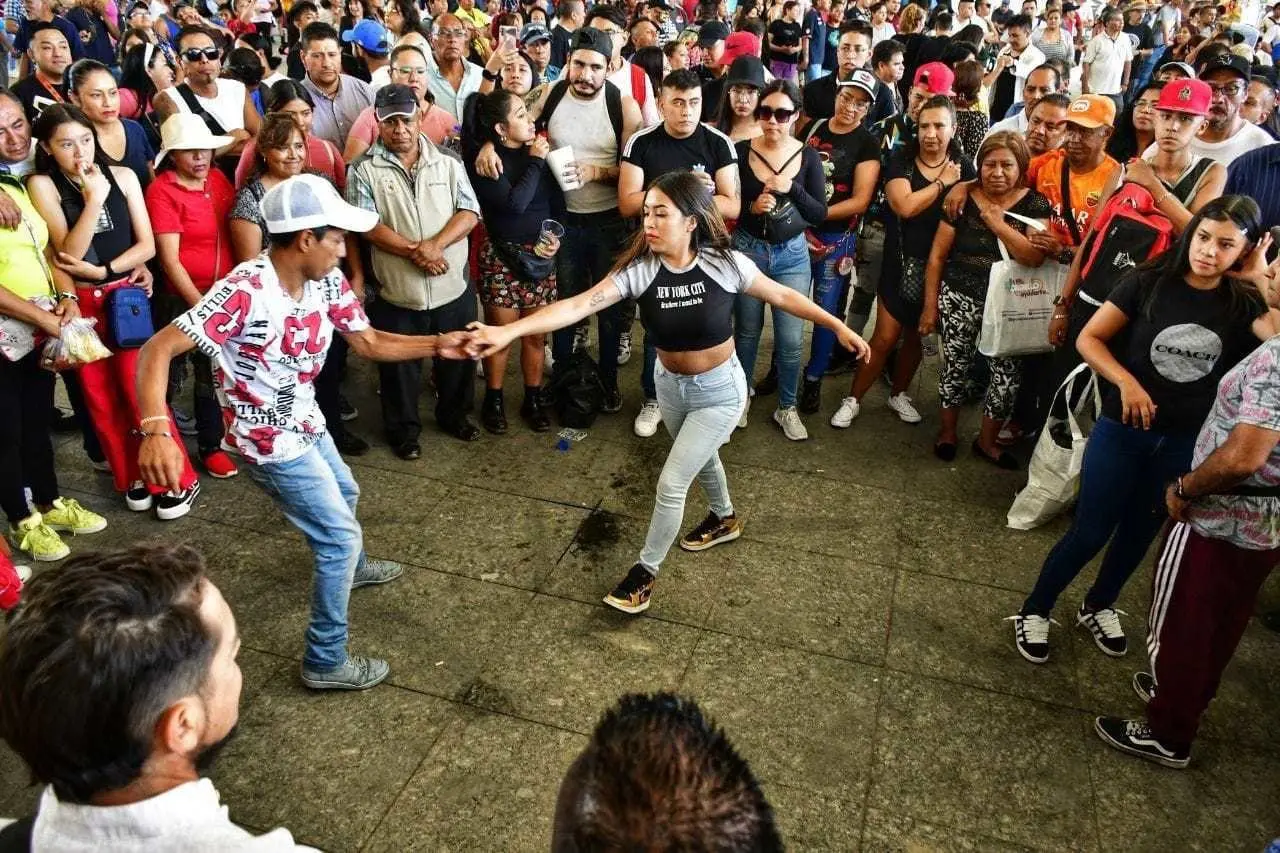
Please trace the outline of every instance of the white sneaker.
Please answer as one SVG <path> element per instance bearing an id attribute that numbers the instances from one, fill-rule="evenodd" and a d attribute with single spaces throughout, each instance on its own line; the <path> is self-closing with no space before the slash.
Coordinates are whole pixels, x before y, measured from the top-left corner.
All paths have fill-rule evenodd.
<path id="1" fill-rule="evenodd" d="M 636 435 L 640 437 L 652 437 L 656 433 L 658 426 L 661 422 L 661 413 L 657 400 L 645 400 L 640 411 L 634 421 L 633 428 Z"/>
<path id="2" fill-rule="evenodd" d="M 30 567 L 23 565 L 15 565 L 14 567 L 19 580 L 24 584 L 29 581 L 33 573 L 32 569 Z"/>
<path id="3" fill-rule="evenodd" d="M 160 495 L 156 502 L 156 514 L 158 519 L 164 521 L 173 520 L 183 517 L 189 513 L 200 493 L 200 484 L 197 480 L 191 487 L 184 491 L 178 492 L 168 491 Z"/>
<path id="4" fill-rule="evenodd" d="M 153 496 L 143 481 L 134 481 L 125 494 L 125 501 L 128 509 L 135 512 L 142 512 L 150 510 L 153 505 Z"/>
<path id="5" fill-rule="evenodd" d="M 632 335 L 630 331 L 623 331 L 620 336 L 619 349 L 617 359 L 617 364 L 621 366 L 628 363 L 632 354 Z"/>
<path id="6" fill-rule="evenodd" d="M 555 360 L 552 352 L 552 348 L 550 344 L 544 344 L 544 370 L 548 372 L 553 371 Z"/>
<path id="7" fill-rule="evenodd" d="M 904 392 L 890 397 L 888 401 L 889 408 L 895 412 L 903 422 L 910 424 L 921 423 L 922 417 L 914 406 L 910 397 Z"/>
<path id="8" fill-rule="evenodd" d="M 751 405 L 751 395 L 749 394 L 746 404 L 737 424 L 737 429 L 745 429 L 748 424 L 748 416 Z"/>
<path id="9" fill-rule="evenodd" d="M 829 422 L 832 427 L 843 429 L 848 428 L 860 412 L 860 405 L 857 399 L 851 395 L 842 399 L 840 406 L 832 416 Z"/>
<path id="10" fill-rule="evenodd" d="M 799 417 L 797 409 L 794 406 L 776 409 L 773 415 L 774 422 L 781 427 L 787 439 L 794 441 L 803 441 L 809 438 L 807 430 Z"/>

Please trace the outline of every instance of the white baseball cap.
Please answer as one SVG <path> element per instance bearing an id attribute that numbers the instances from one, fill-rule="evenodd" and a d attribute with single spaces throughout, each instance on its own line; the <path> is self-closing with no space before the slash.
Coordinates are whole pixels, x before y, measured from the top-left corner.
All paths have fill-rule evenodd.
<path id="1" fill-rule="evenodd" d="M 378 214 L 349 204 L 340 196 L 333 184 L 324 178 L 310 174 L 301 174 L 282 181 L 265 194 L 260 205 L 268 233 L 283 234 L 324 227 L 331 227 L 359 233 L 368 232 L 376 226 L 379 220 Z"/>

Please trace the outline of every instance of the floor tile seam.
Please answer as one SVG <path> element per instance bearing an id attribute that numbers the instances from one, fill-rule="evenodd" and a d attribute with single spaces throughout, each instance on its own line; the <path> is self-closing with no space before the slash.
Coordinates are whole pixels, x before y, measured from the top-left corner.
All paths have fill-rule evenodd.
<path id="1" fill-rule="evenodd" d="M 957 680 L 953 678 L 903 668 L 892 665 L 887 660 L 883 667 L 886 673 L 924 679 L 929 681 L 954 687 L 958 687 L 1002 697 L 1045 706 L 1059 710 L 1069 711 L 1088 716 L 1098 713 L 1092 709 L 1049 698 L 1033 697 Z"/>
<path id="2" fill-rule="evenodd" d="M 492 494 L 497 494 L 509 497 L 515 497 L 575 509 L 591 509 L 591 505 L 553 499 L 509 490 L 494 488 L 470 482 L 463 482 L 456 479 L 447 479 L 426 475 L 420 475 L 406 472 L 401 469 L 372 464 L 365 462 L 359 463 L 348 460 L 349 465 L 370 471 L 382 473 L 401 474 L 406 476 L 429 481 L 454 488 L 461 486 L 474 489 Z"/>
<path id="3" fill-rule="evenodd" d="M 865 849 L 866 845 L 867 820 L 871 799 L 871 793 L 878 775 L 879 762 L 877 759 L 882 713 L 888 681 L 888 666 L 881 666 L 881 676 L 877 679 L 878 691 L 871 726 L 870 761 L 863 798 L 859 834 L 859 849 Z M 886 631 L 884 661 L 886 665 L 888 661 L 888 638 L 892 628 L 892 619 L 898 590 L 901 580 L 902 568 L 894 572 L 894 582 L 891 590 Z"/>
<path id="4" fill-rule="evenodd" d="M 941 830 L 987 842 L 995 842 L 1006 845 L 1012 845 L 1041 853 L 1060 853 L 1065 848 L 1053 846 L 1038 846 L 1029 844 L 1024 840 L 964 826 L 960 826 L 948 821 L 941 821 L 929 814 L 918 814 L 909 809 L 901 808 L 877 808 L 876 810 L 886 815 L 905 818 L 922 823 Z M 863 813 L 869 812 L 871 808 L 869 794 L 867 807 Z M 865 831 L 862 838 L 865 848 Z M 1094 849 L 1103 850 L 1099 847 Z"/>

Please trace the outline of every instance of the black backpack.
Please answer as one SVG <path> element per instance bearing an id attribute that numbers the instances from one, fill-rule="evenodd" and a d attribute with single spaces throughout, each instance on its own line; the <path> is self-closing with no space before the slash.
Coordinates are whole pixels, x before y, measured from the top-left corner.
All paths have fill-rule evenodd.
<path id="1" fill-rule="evenodd" d="M 13 823 L 0 830 L 0 853 L 28 853 L 31 849 L 33 829 L 35 820 L 35 816 L 29 816 Z"/>
<path id="2" fill-rule="evenodd" d="M 555 374 L 547 390 L 562 425 L 577 429 L 585 429 L 591 426 L 603 407 L 605 391 L 596 362 L 586 352 L 579 352 L 571 355 L 563 364 L 557 360 Z"/>

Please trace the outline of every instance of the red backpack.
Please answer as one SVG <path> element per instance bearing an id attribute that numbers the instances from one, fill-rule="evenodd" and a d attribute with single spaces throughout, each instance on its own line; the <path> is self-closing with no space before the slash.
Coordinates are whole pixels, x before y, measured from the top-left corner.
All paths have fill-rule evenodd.
<path id="1" fill-rule="evenodd" d="M 1105 301 L 1114 285 L 1124 273 L 1167 250 L 1174 241 L 1175 235 L 1172 221 L 1158 209 L 1150 192 L 1137 184 L 1126 181 L 1109 199 L 1095 217 L 1090 234 L 1081 250 L 1085 253 L 1081 271 L 1080 290 L 1100 302 Z"/>

